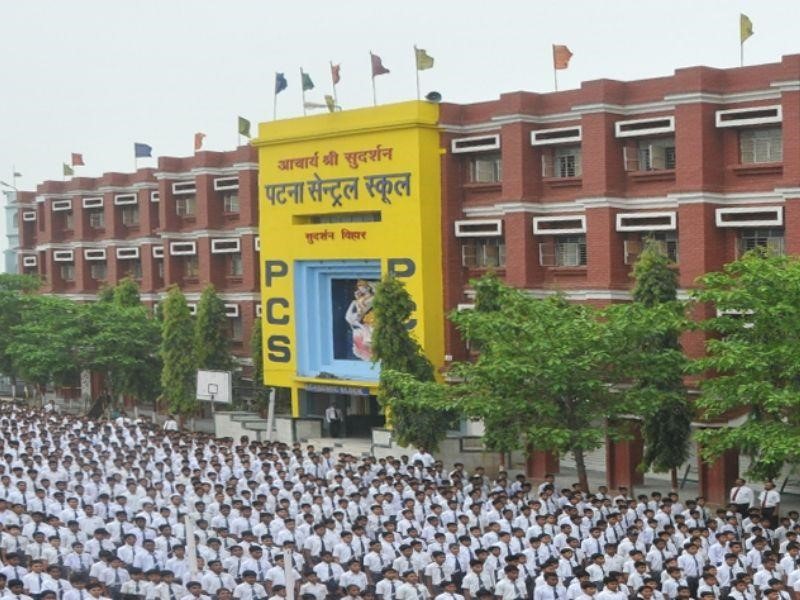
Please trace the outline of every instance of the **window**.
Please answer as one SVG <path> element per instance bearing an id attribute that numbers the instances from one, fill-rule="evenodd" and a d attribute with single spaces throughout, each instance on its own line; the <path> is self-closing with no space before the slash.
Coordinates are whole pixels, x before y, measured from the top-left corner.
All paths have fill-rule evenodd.
<path id="1" fill-rule="evenodd" d="M 541 266 L 556 267 L 572 267 L 585 266 L 587 261 L 586 240 L 586 235 L 559 235 L 539 244 L 539 261 Z"/>
<path id="2" fill-rule="evenodd" d="M 494 183 L 502 181 L 501 155 L 498 153 L 492 153 L 471 157 L 470 162 L 470 182 L 477 183 Z"/>
<path id="3" fill-rule="evenodd" d="M 9 221 L 10 225 L 11 231 L 19 229 L 18 228 L 18 211 L 14 210 L 10 212 Z"/>
<path id="4" fill-rule="evenodd" d="M 241 342 L 243 338 L 243 333 L 242 318 L 237 316 L 238 317 L 232 317 L 228 319 L 230 324 L 229 329 L 231 341 L 237 342 Z"/>
<path id="5" fill-rule="evenodd" d="M 562 146 L 564 147 L 544 148 L 542 154 L 542 178 L 563 178 L 580 177 L 582 173 L 581 156 L 581 146 Z"/>
<path id="6" fill-rule="evenodd" d="M 674 231 L 652 231 L 648 232 L 643 232 L 638 238 L 628 239 L 624 241 L 624 264 L 631 265 L 637 261 L 641 252 L 647 243 L 652 241 L 661 253 L 665 256 L 673 263 L 678 263 L 678 244 L 677 233 Z"/>
<path id="7" fill-rule="evenodd" d="M 231 254 L 228 258 L 228 276 L 239 277 L 243 275 L 243 267 L 241 254 Z"/>
<path id="8" fill-rule="evenodd" d="M 121 216 L 122 224 L 127 227 L 138 226 L 139 222 L 139 212 L 138 205 L 126 205 L 121 208 Z"/>
<path id="9" fill-rule="evenodd" d="M 196 197 L 191 195 L 179 197 L 175 200 L 176 215 L 183 217 L 190 217 L 195 215 L 196 211 Z"/>
<path id="10" fill-rule="evenodd" d="M 761 248 L 765 249 L 769 254 L 782 255 L 785 253 L 784 246 L 784 232 L 783 228 L 754 228 L 750 229 L 742 229 L 739 237 L 737 250 L 739 255 L 754 249 Z"/>
<path id="11" fill-rule="evenodd" d="M 161 260 L 157 262 L 157 272 L 158 278 L 163 280 L 164 276 L 164 262 L 165 261 Z"/>
<path id="12" fill-rule="evenodd" d="M 71 231 L 74 227 L 74 222 L 73 213 L 71 210 L 63 212 L 63 229 L 66 231 Z"/>
<path id="13" fill-rule="evenodd" d="M 555 243 L 555 258 L 556 266 L 585 266 L 587 261 L 586 240 L 585 234 L 576 236 L 558 236 Z"/>
<path id="14" fill-rule="evenodd" d="M 183 260 L 183 278 L 198 278 L 199 264 L 198 257 L 195 255 L 191 255 L 189 256 L 185 256 Z"/>
<path id="15" fill-rule="evenodd" d="M 102 281 L 106 280 L 107 274 L 107 265 L 103 262 L 99 262 L 91 264 L 90 269 L 90 275 L 93 280 L 98 281 Z"/>
<path id="16" fill-rule="evenodd" d="M 671 138 L 643 139 L 639 140 L 635 146 L 628 145 L 624 146 L 624 167 L 626 171 L 640 171 L 671 170 L 676 168 L 675 139 Z"/>
<path id="17" fill-rule="evenodd" d="M 752 164 L 778 162 L 782 162 L 783 158 L 782 149 L 782 135 L 780 126 L 770 128 L 744 129 L 739 132 L 740 154 L 740 160 L 741 164 Z"/>
<path id="18" fill-rule="evenodd" d="M 91 229 L 101 230 L 104 229 L 105 224 L 104 211 L 102 210 L 93 210 L 89 212 L 89 225 Z"/>
<path id="19" fill-rule="evenodd" d="M 240 213 L 238 191 L 227 191 L 222 194 L 223 198 L 223 209 L 225 213 Z"/>
<path id="20" fill-rule="evenodd" d="M 137 260 L 131 260 L 125 261 L 125 267 L 124 276 L 129 277 L 135 279 L 142 279 L 142 268 L 140 260 L 136 259 Z"/>
<path id="21" fill-rule="evenodd" d="M 62 264 L 60 267 L 60 272 L 61 280 L 65 282 L 73 282 L 75 279 L 75 268 L 73 264 Z"/>
<path id="22" fill-rule="evenodd" d="M 463 267 L 476 268 L 504 267 L 506 258 L 504 239 L 499 237 L 491 238 L 477 238 L 471 239 L 462 245 L 462 263 Z"/>

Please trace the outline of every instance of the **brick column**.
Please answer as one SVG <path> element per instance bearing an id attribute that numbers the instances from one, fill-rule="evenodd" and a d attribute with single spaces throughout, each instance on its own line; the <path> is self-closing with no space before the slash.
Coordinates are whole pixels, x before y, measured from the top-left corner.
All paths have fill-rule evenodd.
<path id="1" fill-rule="evenodd" d="M 641 435 L 640 422 L 632 420 L 627 420 L 622 425 L 623 431 L 627 437 L 616 441 L 606 438 L 606 472 L 609 489 L 617 489 L 621 486 L 626 486 L 632 491 L 635 485 L 640 485 L 644 483 L 644 474 L 637 469 L 643 459 L 644 443 Z"/>
<path id="2" fill-rule="evenodd" d="M 538 247 L 533 235 L 532 224 L 532 217 L 529 213 L 519 212 L 509 214 L 504 217 L 504 237 L 506 248 L 506 283 L 512 286 L 525 289 L 534 287 L 542 282 L 544 274 L 543 268 L 539 266 Z"/>
<path id="3" fill-rule="evenodd" d="M 157 269 L 156 260 L 162 260 L 153 258 L 152 253 L 153 244 L 143 244 L 140 248 L 140 258 L 142 271 L 141 290 L 144 293 L 151 293 L 156 291 L 157 287 Z"/>
<path id="4" fill-rule="evenodd" d="M 705 497 L 710 504 L 726 505 L 728 501 L 728 491 L 739 474 L 739 455 L 737 450 L 730 450 L 712 463 L 705 463 L 698 457 L 699 490 L 701 495 Z"/>
<path id="5" fill-rule="evenodd" d="M 558 455 L 552 452 L 537 450 L 530 448 L 527 453 L 526 458 L 526 472 L 527 476 L 533 479 L 541 480 L 549 473 L 559 473 L 559 464 Z"/>
<path id="6" fill-rule="evenodd" d="M 199 175 L 196 179 L 196 229 L 211 229 L 218 228 L 221 214 L 221 210 L 215 203 L 216 198 L 213 183 L 214 178 L 210 175 Z"/>
<path id="7" fill-rule="evenodd" d="M 783 91 L 781 101 L 783 117 L 782 124 L 783 150 L 783 186 L 796 188 L 800 183 L 800 91 Z"/>
<path id="8" fill-rule="evenodd" d="M 588 285 L 602 289 L 629 287 L 630 283 L 624 263 L 623 249 L 624 245 L 621 236 L 616 233 L 616 209 L 608 207 L 586 209 L 587 231 L 586 237 L 587 247 Z"/>
<path id="9" fill-rule="evenodd" d="M 796 255 L 800 255 L 800 196 L 798 197 L 787 197 L 784 206 L 784 225 L 785 247 L 787 254 Z"/>

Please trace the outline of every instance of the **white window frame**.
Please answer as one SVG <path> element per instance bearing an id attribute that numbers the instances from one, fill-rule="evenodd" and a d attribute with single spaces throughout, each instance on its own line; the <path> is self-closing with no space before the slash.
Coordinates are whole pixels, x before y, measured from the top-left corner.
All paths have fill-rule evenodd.
<path id="1" fill-rule="evenodd" d="M 27 211 L 22 211 L 22 220 L 23 222 L 27 222 L 36 221 L 37 215 L 37 214 L 35 210 L 25 210 Z"/>
<path id="2" fill-rule="evenodd" d="M 548 129 L 543 129 L 531 131 L 531 146 L 539 146 L 561 144 L 572 144 L 582 141 L 582 125 L 554 128 Z M 547 138 L 538 137 L 543 134 L 548 134 L 566 132 L 572 132 L 577 132 L 571 136 L 558 137 L 553 139 Z"/>
<path id="3" fill-rule="evenodd" d="M 164 247 L 163 245 L 159 246 L 158 245 L 154 245 L 153 247 L 152 245 L 152 257 L 157 259 L 160 258 L 164 258 Z"/>
<path id="4" fill-rule="evenodd" d="M 224 303 L 225 311 L 225 316 L 231 318 L 236 318 L 240 316 L 239 304 L 235 303 Z"/>
<path id="5" fill-rule="evenodd" d="M 455 154 L 481 152 L 500 149 L 500 134 L 488 134 L 490 135 L 473 136 L 454 139 L 451 142 L 451 152 Z M 459 142 L 475 142 L 485 140 L 485 144 L 463 147 L 459 147 Z"/>
<path id="6" fill-rule="evenodd" d="M 138 203 L 138 195 L 135 193 L 131 193 L 127 194 L 118 194 L 114 196 L 114 205 L 120 206 L 129 205 L 133 205 Z"/>
<path id="7" fill-rule="evenodd" d="M 38 264 L 38 259 L 36 255 L 32 256 L 22 256 L 22 263 L 23 267 L 36 267 Z"/>
<path id="8" fill-rule="evenodd" d="M 458 220 L 454 222 L 454 226 L 455 236 L 460 238 L 467 237 L 498 237 L 503 235 L 502 219 L 468 219 L 464 220 Z M 483 225 L 487 226 L 485 230 L 465 230 L 461 228 L 467 226 Z"/>
<path id="9" fill-rule="evenodd" d="M 657 135 L 667 133 L 673 133 L 675 130 L 675 117 L 671 115 L 669 116 L 662 116 L 639 119 L 624 120 L 615 122 L 615 136 L 618 138 L 637 137 Z M 652 127 L 649 127 L 627 131 L 623 129 L 626 125 L 632 125 L 645 124 L 649 122 L 655 123 Z M 655 122 L 668 121 L 668 125 L 656 125 Z"/>
<path id="10" fill-rule="evenodd" d="M 191 302 L 192 303 L 187 303 L 188 308 L 191 316 L 196 316 L 197 312 L 197 303 Z"/>
<path id="11" fill-rule="evenodd" d="M 85 209 L 104 208 L 104 199 L 101 195 L 100 197 L 86 197 L 82 199 L 82 207 Z"/>
<path id="12" fill-rule="evenodd" d="M 254 239 L 254 248 L 256 252 L 260 252 L 261 247 L 260 242 L 260 236 L 256 236 Z"/>
<path id="13" fill-rule="evenodd" d="M 63 199 L 61 200 L 53 200 L 52 203 L 51 208 L 53 212 L 67 211 L 72 210 L 72 203 L 71 199 Z"/>
<path id="14" fill-rule="evenodd" d="M 715 120 L 717 128 L 732 127 L 739 127 L 755 125 L 782 123 L 782 105 L 769 105 L 743 108 L 729 109 L 716 111 Z M 750 118 L 746 116 L 749 113 L 761 112 L 767 110 L 776 110 L 776 115 L 767 117 L 762 116 Z M 722 120 L 725 115 L 744 115 L 740 118 Z"/>
<path id="15" fill-rule="evenodd" d="M 217 238 L 211 240 L 211 254 L 219 254 L 240 253 L 241 249 L 241 244 L 239 238 Z"/>
<path id="16" fill-rule="evenodd" d="M 97 249 L 86 248 L 88 249 L 84 249 L 84 260 L 89 261 L 103 261 L 107 259 L 106 249 L 103 248 Z"/>
<path id="17" fill-rule="evenodd" d="M 620 232 L 653 231 L 663 231 L 676 229 L 677 216 L 675 211 L 651 212 L 638 212 L 616 213 L 616 230 Z M 661 225 L 654 225 L 646 222 L 640 225 L 630 224 L 624 224 L 623 221 L 640 219 L 645 222 L 658 217 L 665 217 L 669 219 L 669 223 Z"/>
<path id="18" fill-rule="evenodd" d="M 194 241 L 174 241 L 170 243 L 170 256 L 180 256 L 197 255 L 197 243 Z"/>
<path id="19" fill-rule="evenodd" d="M 261 318 L 262 314 L 262 304 L 260 303 L 256 303 L 255 306 L 255 317 L 257 318 Z"/>
<path id="20" fill-rule="evenodd" d="M 120 260 L 136 259 L 140 258 L 140 251 L 139 247 L 117 247 L 116 250 L 116 258 Z"/>
<path id="21" fill-rule="evenodd" d="M 197 189 L 196 184 L 193 180 L 189 182 L 174 182 L 172 185 L 172 191 L 173 195 L 192 195 L 197 193 Z"/>
<path id="22" fill-rule="evenodd" d="M 214 179 L 214 191 L 239 190 L 239 176 L 231 176 L 229 177 L 219 177 Z"/>
<path id="23" fill-rule="evenodd" d="M 160 193 L 157 191 L 152 191 L 150 194 L 150 200 L 152 203 L 156 203 L 160 202 Z"/>
<path id="24" fill-rule="evenodd" d="M 586 234 L 586 215 L 577 215 L 565 216 L 555 216 L 533 217 L 533 231 L 534 235 L 563 235 Z M 577 228 L 553 229 L 547 228 L 541 229 L 540 225 L 546 223 L 556 223 L 565 221 L 580 221 L 581 225 Z"/>
<path id="25" fill-rule="evenodd" d="M 53 262 L 74 262 L 74 250 L 53 250 Z"/>
<path id="26" fill-rule="evenodd" d="M 717 208 L 715 212 L 715 222 L 717 227 L 724 228 L 744 228 L 784 226 L 783 206 L 752 206 L 750 207 L 731 207 Z M 771 213 L 775 216 L 771 219 L 756 219 L 745 221 L 725 221 L 722 217 L 727 214 L 740 214 L 742 213 L 762 213 L 767 214 Z"/>

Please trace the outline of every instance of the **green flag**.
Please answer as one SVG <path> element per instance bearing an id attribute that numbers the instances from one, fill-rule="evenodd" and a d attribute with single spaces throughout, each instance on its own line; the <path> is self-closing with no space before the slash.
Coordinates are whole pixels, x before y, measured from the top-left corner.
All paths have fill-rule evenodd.
<path id="1" fill-rule="evenodd" d="M 239 134 L 249 138 L 251 137 L 250 130 L 250 121 L 240 116 L 238 118 L 238 132 Z"/>
<path id="2" fill-rule="evenodd" d="M 63 163 L 63 175 L 66 176 L 73 176 L 74 172 L 73 168 L 69 165 L 65 163 Z"/>
<path id="3" fill-rule="evenodd" d="M 308 91 L 314 89 L 314 84 L 309 74 L 302 72 L 302 91 Z"/>
<path id="4" fill-rule="evenodd" d="M 425 49 L 415 48 L 416 66 L 417 70 L 425 70 L 433 68 L 434 64 L 434 58 L 427 53 Z"/>

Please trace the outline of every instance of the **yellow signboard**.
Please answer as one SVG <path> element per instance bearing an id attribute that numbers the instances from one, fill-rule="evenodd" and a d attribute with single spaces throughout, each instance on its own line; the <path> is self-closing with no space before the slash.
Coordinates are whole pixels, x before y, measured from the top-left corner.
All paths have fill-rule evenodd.
<path id="1" fill-rule="evenodd" d="M 417 307 L 410 326 L 435 366 L 443 361 L 443 313 L 440 169 L 438 106 L 422 102 L 409 102 L 261 124 L 254 145 L 259 148 L 260 256 L 262 272 L 262 306 L 265 380 L 268 385 L 291 388 L 295 416 L 299 416 L 298 391 L 326 381 L 356 390 L 375 389 L 379 369 L 371 361 L 371 301 L 377 281 L 389 272 L 403 280 Z"/>

